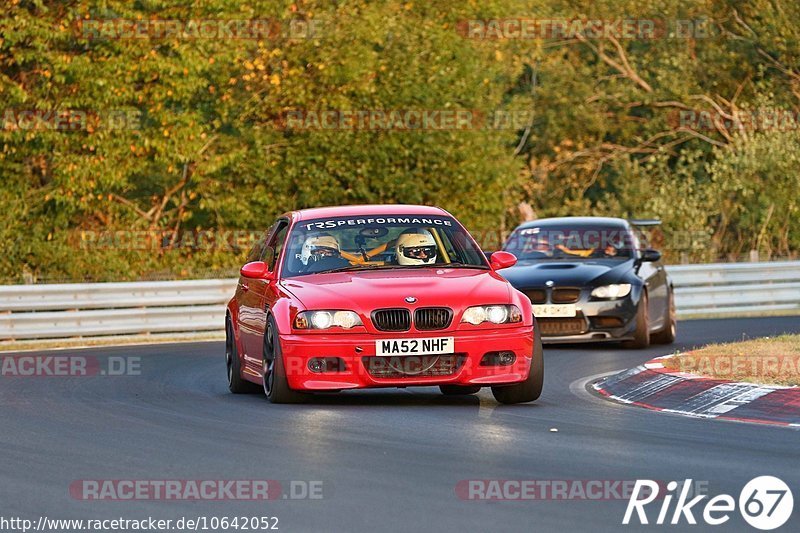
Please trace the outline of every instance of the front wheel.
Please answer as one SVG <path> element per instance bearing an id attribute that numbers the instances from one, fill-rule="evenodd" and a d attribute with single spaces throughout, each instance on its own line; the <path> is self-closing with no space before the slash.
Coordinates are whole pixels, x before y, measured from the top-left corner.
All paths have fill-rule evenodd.
<path id="1" fill-rule="evenodd" d="M 277 327 L 273 318 L 269 315 L 264 338 L 264 353 L 262 367 L 263 386 L 264 392 L 271 403 L 302 403 L 308 399 L 308 395 L 294 390 L 289 387 L 279 339 Z"/>
<path id="2" fill-rule="evenodd" d="M 530 371 L 527 379 L 520 383 L 512 385 L 502 386 L 495 386 L 491 388 L 493 396 L 499 403 L 506 404 L 526 403 L 534 401 L 540 397 L 543 387 L 544 366 L 542 342 L 538 330 L 538 323 L 534 322 L 534 348 Z"/>
<path id="3" fill-rule="evenodd" d="M 640 349 L 647 348 L 650 344 L 649 320 L 648 315 L 648 298 L 644 293 L 639 302 L 635 319 L 636 325 L 633 339 L 621 342 L 621 347 L 628 349 Z"/>
<path id="4" fill-rule="evenodd" d="M 231 323 L 226 318 L 226 338 L 225 351 L 228 383 L 230 392 L 237 394 L 251 393 L 258 390 L 256 385 L 242 378 L 241 371 L 241 361 L 238 355 L 238 351 Z"/>
<path id="5" fill-rule="evenodd" d="M 660 331 L 653 334 L 651 339 L 654 344 L 672 344 L 676 340 L 677 328 L 676 309 L 673 289 L 671 287 L 669 297 L 668 310 L 664 328 Z"/>

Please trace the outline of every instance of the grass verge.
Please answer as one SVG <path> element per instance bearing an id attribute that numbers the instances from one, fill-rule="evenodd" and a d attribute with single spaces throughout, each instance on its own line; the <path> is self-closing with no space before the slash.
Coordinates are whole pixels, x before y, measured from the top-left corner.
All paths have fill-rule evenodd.
<path id="1" fill-rule="evenodd" d="M 721 379 L 773 385 L 796 386 L 800 385 L 800 335 L 783 335 L 775 337 L 755 339 L 732 343 L 714 344 L 669 358 L 664 360 L 664 366 L 671 370 L 692 373 Z"/>

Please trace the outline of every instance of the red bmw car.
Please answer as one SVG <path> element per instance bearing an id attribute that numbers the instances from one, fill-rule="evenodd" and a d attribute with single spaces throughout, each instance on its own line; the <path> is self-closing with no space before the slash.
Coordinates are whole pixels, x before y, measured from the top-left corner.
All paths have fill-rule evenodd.
<path id="1" fill-rule="evenodd" d="M 533 318 L 530 300 L 496 272 L 514 264 L 517 258 L 507 252 L 495 252 L 488 259 L 464 227 L 451 214 L 440 208 L 404 205 L 382 205 L 318 208 L 292 212 L 278 218 L 251 251 L 226 314 L 226 360 L 230 391 L 240 393 L 261 387 L 272 403 L 302 402 L 313 392 L 382 387 L 439 386 L 443 394 L 471 394 L 489 386 L 500 403 L 531 402 L 540 396 L 543 380 L 542 344 Z"/>

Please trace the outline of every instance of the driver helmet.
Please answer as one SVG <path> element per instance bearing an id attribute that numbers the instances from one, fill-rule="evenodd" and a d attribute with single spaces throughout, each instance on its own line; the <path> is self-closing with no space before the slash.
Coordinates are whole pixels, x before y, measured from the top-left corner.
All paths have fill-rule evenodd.
<path id="1" fill-rule="evenodd" d="M 407 232 L 400 235 L 397 239 L 395 250 L 397 261 L 399 265 L 419 265 L 432 264 L 436 262 L 437 252 L 437 246 L 431 234 L 427 230 L 420 232 Z"/>
<path id="2" fill-rule="evenodd" d="M 336 238 L 331 235 L 326 234 L 308 237 L 303 244 L 300 258 L 303 265 L 308 265 L 310 259 L 313 255 L 315 261 L 325 257 L 338 257 L 340 254 L 340 247 Z"/>

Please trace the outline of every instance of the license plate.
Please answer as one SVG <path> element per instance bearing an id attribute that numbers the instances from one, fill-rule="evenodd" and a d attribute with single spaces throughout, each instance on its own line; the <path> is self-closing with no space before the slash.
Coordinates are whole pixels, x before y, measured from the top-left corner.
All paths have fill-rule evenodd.
<path id="1" fill-rule="evenodd" d="M 533 313 L 536 318 L 575 317 L 577 314 L 577 307 L 573 304 L 565 304 L 561 305 L 533 305 Z"/>
<path id="2" fill-rule="evenodd" d="M 385 339 L 376 341 L 376 355 L 381 356 L 426 355 L 435 355 L 450 354 L 454 353 L 454 337 L 441 337 L 437 338 L 409 339 L 410 338 L 399 339 Z"/>

